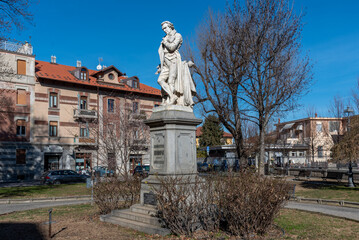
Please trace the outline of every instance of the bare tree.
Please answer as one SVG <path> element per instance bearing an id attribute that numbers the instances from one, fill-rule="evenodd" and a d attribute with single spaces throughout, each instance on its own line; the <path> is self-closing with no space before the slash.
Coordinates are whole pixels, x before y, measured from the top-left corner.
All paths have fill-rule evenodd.
<path id="1" fill-rule="evenodd" d="M 308 105 L 306 109 L 305 110 L 306 113 L 308 118 L 312 117 L 316 117 L 315 116 L 317 113 L 317 111 L 314 105 Z"/>
<path id="2" fill-rule="evenodd" d="M 131 168 L 131 156 L 137 156 L 145 154 L 147 152 L 149 144 L 149 128 L 143 122 L 147 115 L 143 112 L 135 113 L 129 107 L 133 99 L 129 96 L 120 99 L 123 103 L 121 106 L 115 109 L 113 114 L 107 114 L 99 113 L 99 117 L 101 120 L 90 128 L 91 135 L 97 137 L 98 147 L 98 164 L 107 166 L 108 168 L 117 172 L 126 180 L 129 176 Z M 97 126 L 101 123 L 101 127 Z"/>
<path id="3" fill-rule="evenodd" d="M 12 31 L 14 27 L 19 30 L 23 29 L 25 25 L 25 22 L 31 23 L 33 18 L 32 14 L 28 11 L 32 1 L 30 0 L 0 0 L 0 40 L 8 38 L 6 35 Z"/>
<path id="4" fill-rule="evenodd" d="M 243 138 L 241 123 L 244 118 L 258 125 L 260 140 L 259 165 L 264 162 L 265 142 L 266 129 L 270 121 L 275 114 L 282 114 L 295 108 L 300 97 L 307 92 L 312 80 L 309 58 L 301 56 L 301 48 L 300 41 L 302 25 L 301 20 L 303 16 L 295 14 L 288 0 L 264 0 L 246 1 L 244 5 L 238 0 L 234 0 L 233 5 L 227 8 L 226 13 L 215 16 L 210 13 L 207 22 L 202 26 L 198 40 L 199 55 L 195 60 L 195 54 L 190 55 L 197 66 L 195 70 L 197 81 L 198 96 L 198 101 L 207 112 L 215 111 L 224 125 L 232 134 L 236 140 L 238 156 L 243 156 Z M 260 168 L 262 173 L 264 168 Z"/>
<path id="5" fill-rule="evenodd" d="M 328 108 L 328 111 L 330 115 L 330 117 L 339 118 L 345 117 L 344 116 L 344 103 L 341 97 L 337 95 L 335 96 L 334 96 Z"/>
<path id="6" fill-rule="evenodd" d="M 245 76 L 246 59 L 243 57 L 246 53 L 246 49 L 240 44 L 240 40 L 244 37 L 243 19 L 240 19 L 240 23 L 233 25 L 229 22 L 228 14 L 215 16 L 211 13 L 209 13 L 208 19 L 204 22 L 199 31 L 197 45 L 199 49 L 198 52 L 189 50 L 189 56 L 196 64 L 194 72 L 197 86 L 197 101 L 200 105 L 205 113 L 216 113 L 220 121 L 224 126 L 233 136 L 235 142 L 237 154 L 243 166 L 245 163 L 242 128 L 242 121 L 241 104 L 238 98 L 239 83 Z"/>
<path id="7" fill-rule="evenodd" d="M 354 90 L 352 90 L 352 98 L 354 106 L 356 110 L 356 112 L 359 112 L 359 81 L 358 79 L 356 89 Z"/>

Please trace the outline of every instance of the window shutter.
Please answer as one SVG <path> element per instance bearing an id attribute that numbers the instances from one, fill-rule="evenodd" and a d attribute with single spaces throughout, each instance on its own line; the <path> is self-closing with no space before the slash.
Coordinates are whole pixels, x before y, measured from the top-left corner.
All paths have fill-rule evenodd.
<path id="1" fill-rule="evenodd" d="M 24 105 L 26 105 L 26 91 L 23 89 L 18 89 L 17 92 L 17 104 Z"/>
<path id="2" fill-rule="evenodd" d="M 24 60 L 17 60 L 17 74 L 24 75 L 26 75 L 26 61 Z"/>

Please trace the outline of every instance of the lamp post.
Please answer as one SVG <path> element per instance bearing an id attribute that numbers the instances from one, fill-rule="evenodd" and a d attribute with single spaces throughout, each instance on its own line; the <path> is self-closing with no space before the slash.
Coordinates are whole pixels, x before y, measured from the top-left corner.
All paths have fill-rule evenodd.
<path id="1" fill-rule="evenodd" d="M 350 158 L 348 169 L 349 167 L 348 176 L 348 187 L 355 187 L 353 180 L 352 163 Z M 347 131 L 349 134 L 350 128 L 350 113 L 351 115 L 354 111 L 348 106 L 347 107 L 344 111 L 345 115 L 346 113 L 348 118 L 347 127 Z"/>

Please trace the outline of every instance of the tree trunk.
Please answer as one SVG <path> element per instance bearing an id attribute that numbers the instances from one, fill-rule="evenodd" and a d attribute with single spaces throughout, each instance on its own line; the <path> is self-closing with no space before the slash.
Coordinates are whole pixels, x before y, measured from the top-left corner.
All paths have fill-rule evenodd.
<path id="1" fill-rule="evenodd" d="M 264 168 L 265 150 L 265 130 L 263 126 L 261 125 L 259 126 L 260 132 L 260 144 L 258 166 L 258 170 L 261 175 L 264 175 Z"/>

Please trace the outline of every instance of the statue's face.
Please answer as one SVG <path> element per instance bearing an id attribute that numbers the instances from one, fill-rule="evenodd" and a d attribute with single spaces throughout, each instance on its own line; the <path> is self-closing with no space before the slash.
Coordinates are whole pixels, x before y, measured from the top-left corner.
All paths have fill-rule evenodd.
<path id="1" fill-rule="evenodd" d="M 162 28 L 165 33 L 168 34 L 170 33 L 172 29 L 170 28 L 168 24 L 163 24 Z"/>

